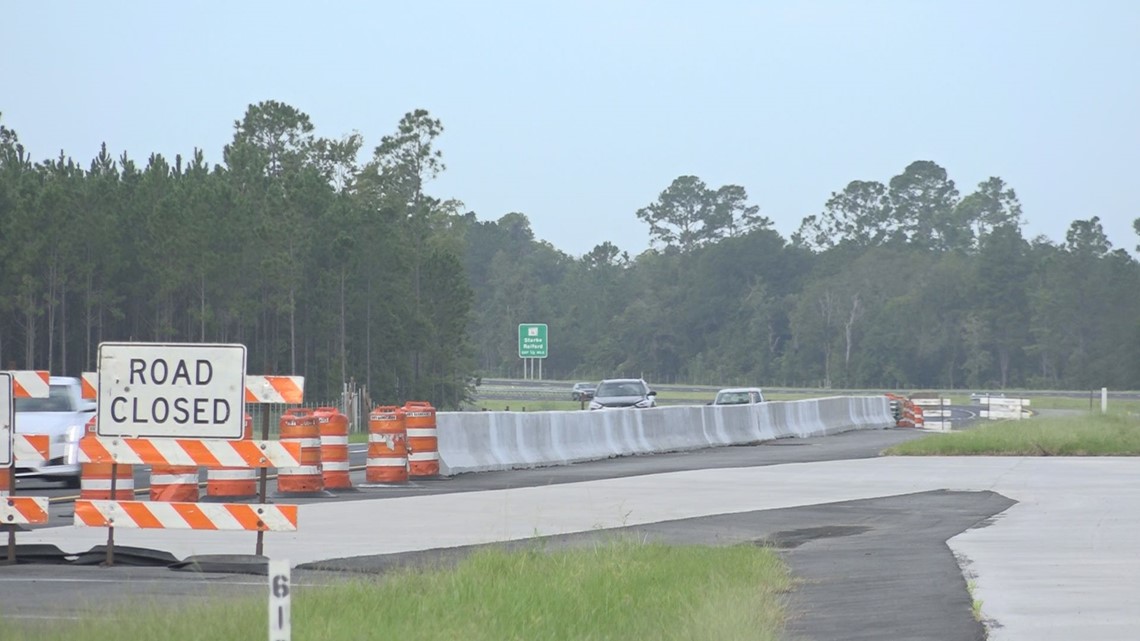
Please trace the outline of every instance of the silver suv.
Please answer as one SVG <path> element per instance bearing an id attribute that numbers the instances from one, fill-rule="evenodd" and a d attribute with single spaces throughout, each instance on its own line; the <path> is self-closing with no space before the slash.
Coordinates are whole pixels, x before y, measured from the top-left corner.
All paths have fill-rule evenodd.
<path id="1" fill-rule="evenodd" d="M 657 406 L 655 399 L 657 392 L 650 389 L 649 385 L 643 379 L 608 379 L 600 382 L 589 405 L 589 409 L 620 408 L 632 407 L 637 408 L 649 408 Z"/>

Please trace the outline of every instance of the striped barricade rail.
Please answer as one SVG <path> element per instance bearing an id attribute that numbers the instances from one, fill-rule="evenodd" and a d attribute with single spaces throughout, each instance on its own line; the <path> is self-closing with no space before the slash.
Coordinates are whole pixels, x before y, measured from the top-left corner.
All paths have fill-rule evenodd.
<path id="1" fill-rule="evenodd" d="M 13 389 L 13 398 L 45 398 L 49 397 L 50 381 L 50 373 L 45 370 L 11 370 Z"/>
<path id="2" fill-rule="evenodd" d="M 0 524 L 12 525 L 19 524 L 42 524 L 48 522 L 48 497 L 27 497 L 5 496 L 0 499 Z"/>
<path id="3" fill-rule="evenodd" d="M 81 398 L 88 400 L 97 400 L 98 396 L 98 372 L 83 372 L 80 377 L 81 385 Z"/>
<path id="4" fill-rule="evenodd" d="M 300 465 L 301 449 L 300 444 L 280 441 L 189 439 L 135 439 L 127 438 L 89 437 L 80 440 L 80 463 L 114 463 L 138 465 L 171 465 L 217 467 L 296 467 Z"/>
<path id="5" fill-rule="evenodd" d="M 245 403 L 301 404 L 303 399 L 304 378 L 299 376 L 278 376 L 246 375 L 245 380 Z"/>
<path id="6" fill-rule="evenodd" d="M 289 505 L 159 502 L 129 501 L 79 500 L 75 504 L 74 522 L 75 526 L 156 529 L 225 530 L 253 531 L 297 531 L 297 506 Z"/>
<path id="7" fill-rule="evenodd" d="M 50 459 L 50 435 L 23 434 L 13 434 L 13 452 L 16 460 L 31 461 L 46 461 Z"/>

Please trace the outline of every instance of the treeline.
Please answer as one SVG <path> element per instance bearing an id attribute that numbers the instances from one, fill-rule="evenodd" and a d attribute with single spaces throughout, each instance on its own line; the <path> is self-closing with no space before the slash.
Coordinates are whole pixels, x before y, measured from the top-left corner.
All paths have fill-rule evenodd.
<path id="1" fill-rule="evenodd" d="M 427 399 L 443 408 L 459 406 L 480 376 L 521 375 L 516 331 L 521 322 L 547 322 L 552 352 L 544 364 L 545 377 L 594 379 L 619 375 L 643 376 L 652 382 L 891 388 L 960 387 L 1140 388 L 1140 265 L 1125 251 L 1112 249 L 1097 218 L 1074 221 L 1063 244 L 1022 237 L 1022 209 L 1012 188 L 993 177 L 963 197 L 941 166 L 919 160 L 885 183 L 856 180 L 835 194 L 789 240 L 780 236 L 738 185 L 711 187 L 695 176 L 680 176 L 634 215 L 646 223 L 653 248 L 633 258 L 608 241 L 579 258 L 535 237 L 521 212 L 482 222 L 458 202 L 429 197 L 423 186 L 445 169 L 436 141 L 443 125 L 423 110 L 408 113 L 361 164 L 362 138 L 319 139 L 307 115 L 286 104 L 267 102 L 252 105 L 237 123 L 221 164 L 209 166 L 197 149 L 188 158 L 152 155 L 143 163 L 102 150 L 86 167 L 65 156 L 34 162 L 14 131 L 0 125 L 0 361 L 5 369 L 48 369 L 65 375 L 93 370 L 99 341 L 240 342 L 249 347 L 249 373 L 304 375 L 309 398 L 332 398 L 350 381 L 366 385 L 374 402 Z"/>
<path id="2" fill-rule="evenodd" d="M 502 374 L 520 374 L 513 331 L 516 322 L 549 322 L 551 354 L 544 371 L 566 379 L 639 374 L 654 382 L 726 383 L 864 388 L 1140 388 L 1140 266 L 1126 251 L 1112 248 L 1097 217 L 1073 222 L 1063 243 L 1022 237 L 1023 210 L 1012 187 L 993 177 L 963 197 L 944 169 L 930 161 L 917 161 L 887 182 L 854 181 L 838 192 L 789 239 L 781 238 L 736 185 L 712 189 L 694 176 L 681 176 L 636 215 L 649 224 L 653 249 L 632 259 L 607 242 L 577 260 L 534 238 L 524 215 L 511 213 L 495 222 L 477 223 L 468 232 L 467 268 L 477 301 L 472 334 L 480 370 Z"/>
<path id="3" fill-rule="evenodd" d="M 428 399 L 442 406 L 456 406 L 469 392 L 473 367 L 466 329 L 473 299 L 462 266 L 464 245 L 455 204 L 426 196 L 422 185 L 444 169 L 434 145 L 443 126 L 422 110 L 407 114 L 361 167 L 356 161 L 363 142 L 357 134 L 336 141 L 317 137 L 308 116 L 286 104 L 266 102 L 251 106 L 235 126 L 222 165 L 208 166 L 200 149 L 184 158 L 152 155 L 144 161 L 109 154 L 105 146 L 86 167 L 66 156 L 35 163 L 13 129 L 0 128 L 0 361 L 5 369 L 45 369 L 68 376 L 94 370 L 100 341 L 126 341 L 242 343 L 247 346 L 249 374 L 304 374 L 308 399 L 334 399 L 347 381 L 366 385 L 375 402 Z"/>

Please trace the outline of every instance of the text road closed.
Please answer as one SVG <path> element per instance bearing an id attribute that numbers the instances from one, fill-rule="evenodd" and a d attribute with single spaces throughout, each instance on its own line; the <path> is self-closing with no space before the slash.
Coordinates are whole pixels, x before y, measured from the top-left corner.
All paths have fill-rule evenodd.
<path id="1" fill-rule="evenodd" d="M 99 349 L 99 393 L 97 431 L 100 436 L 203 438 L 238 439 L 243 434 L 245 347 L 240 345 L 132 343 L 102 343 Z"/>

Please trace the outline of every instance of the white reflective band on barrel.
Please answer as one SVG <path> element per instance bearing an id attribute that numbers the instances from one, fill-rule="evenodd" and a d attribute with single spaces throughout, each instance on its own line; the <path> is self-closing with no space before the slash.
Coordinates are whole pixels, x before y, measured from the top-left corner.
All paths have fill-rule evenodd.
<path id="1" fill-rule="evenodd" d="M 435 428 L 410 428 L 406 430 L 408 438 L 425 437 L 432 438 L 437 436 L 438 430 Z"/>
<path id="2" fill-rule="evenodd" d="M 368 467 L 405 467 L 407 463 L 407 458 L 368 458 L 366 463 Z"/>
<path id="3" fill-rule="evenodd" d="M 349 463 L 346 461 L 323 461 L 321 467 L 323 472 L 338 471 L 349 471 Z"/>
<path id="4" fill-rule="evenodd" d="M 318 448 L 320 445 L 320 438 L 315 438 L 293 439 L 286 438 L 285 441 L 288 442 L 298 442 L 302 448 Z"/>
<path id="5" fill-rule="evenodd" d="M 81 478 L 81 488 L 92 490 L 111 490 L 111 479 L 99 479 Z M 133 479 L 122 478 L 116 480 L 116 490 L 122 489 L 123 490 L 135 488 Z"/>
<path id="6" fill-rule="evenodd" d="M 348 445 L 348 436 L 320 436 L 320 443 L 323 445 Z"/>
<path id="7" fill-rule="evenodd" d="M 414 462 L 417 461 L 430 461 L 439 459 L 439 452 L 414 452 L 409 455 L 409 460 Z"/>
<path id="8" fill-rule="evenodd" d="M 321 474 L 321 470 L 320 466 L 299 466 L 301 467 L 289 468 L 280 468 L 278 471 L 278 476 L 300 476 L 319 475 Z"/>
<path id="9" fill-rule="evenodd" d="M 195 473 L 191 474 L 151 474 L 151 485 L 169 485 L 173 484 L 188 485 L 197 485 L 199 476 Z"/>
<path id="10" fill-rule="evenodd" d="M 252 478 L 257 478 L 259 472 L 255 469 L 211 469 L 207 471 L 209 480 L 246 480 Z"/>
<path id="11" fill-rule="evenodd" d="M 406 412 L 406 417 L 414 418 L 429 417 L 433 415 L 431 412 Z"/>

